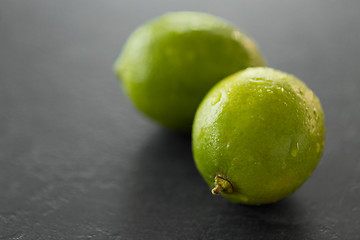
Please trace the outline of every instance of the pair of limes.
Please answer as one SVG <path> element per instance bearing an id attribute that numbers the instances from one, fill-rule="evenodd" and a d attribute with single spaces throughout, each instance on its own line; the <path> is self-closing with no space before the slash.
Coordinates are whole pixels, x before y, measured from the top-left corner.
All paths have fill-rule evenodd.
<path id="1" fill-rule="evenodd" d="M 274 202 L 291 194 L 308 178 L 317 165 L 322 154 L 325 132 L 323 112 L 319 100 L 305 84 L 293 76 L 264 66 L 265 62 L 255 43 L 243 33 L 225 21 L 207 14 L 192 12 L 178 12 L 166 14 L 139 27 L 130 37 L 114 66 L 115 73 L 121 81 L 125 91 L 137 108 L 147 116 L 166 127 L 181 131 L 192 131 L 193 154 L 198 169 L 211 188 L 214 194 L 220 194 L 232 201 L 248 204 L 261 204 Z"/>

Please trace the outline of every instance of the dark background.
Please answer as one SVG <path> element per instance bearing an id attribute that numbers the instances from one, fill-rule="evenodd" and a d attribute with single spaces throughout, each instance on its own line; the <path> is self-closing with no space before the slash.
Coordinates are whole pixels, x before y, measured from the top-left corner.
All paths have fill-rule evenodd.
<path id="1" fill-rule="evenodd" d="M 301 1 L 275 0 L 220 1 L 210 0 L 197 1 L 189 0 L 154 1 L 108 0 L 104 1 L 86 0 L 0 0 L 0 239 L 234 239 L 360 239 L 360 142 L 359 138 L 360 110 L 360 1 L 311 0 Z M 220 197 L 214 197 L 198 173 L 192 159 L 190 136 L 177 134 L 159 127 L 138 113 L 124 95 L 112 72 L 112 65 L 130 33 L 142 23 L 166 11 L 191 10 L 208 12 L 229 20 L 256 40 L 271 67 L 291 73 L 303 80 L 320 98 L 325 112 L 327 131 L 325 151 L 318 167 L 309 180 L 292 196 L 273 205 L 254 207 L 233 204 Z"/>

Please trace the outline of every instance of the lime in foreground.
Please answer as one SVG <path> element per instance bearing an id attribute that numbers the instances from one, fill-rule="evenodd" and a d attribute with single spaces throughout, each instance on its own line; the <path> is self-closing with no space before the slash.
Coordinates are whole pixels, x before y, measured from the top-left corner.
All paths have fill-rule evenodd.
<path id="1" fill-rule="evenodd" d="M 196 113 L 193 128 L 193 154 L 198 169 L 212 190 L 213 194 L 220 194 L 230 201 L 257 205 L 275 202 L 293 193 L 308 179 L 320 160 L 324 146 L 325 128 L 323 111 L 318 98 L 314 94 L 304 83 L 293 76 L 270 68 L 249 68 L 228 77 L 213 87 L 204 99 Z"/>
<path id="2" fill-rule="evenodd" d="M 165 127 L 182 131 L 190 131 L 196 110 L 202 99 L 211 87 L 225 77 L 247 67 L 264 66 L 265 62 L 254 42 L 243 33 L 227 22 L 221 19 L 208 14 L 193 12 L 176 12 L 163 15 L 139 27 L 129 38 L 121 54 L 114 65 L 115 74 L 121 81 L 125 91 L 135 105 L 141 112 Z"/>

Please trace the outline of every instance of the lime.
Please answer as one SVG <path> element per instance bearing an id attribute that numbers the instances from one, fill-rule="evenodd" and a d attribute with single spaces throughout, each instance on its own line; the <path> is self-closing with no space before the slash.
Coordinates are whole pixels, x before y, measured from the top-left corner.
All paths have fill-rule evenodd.
<path id="1" fill-rule="evenodd" d="M 298 189 L 306 180 L 317 166 L 323 151 L 325 132 L 324 116 L 319 100 L 314 94 L 302 81 L 291 75 L 269 68 L 249 68 L 234 74 L 221 81 L 211 89 L 200 105 L 195 117 L 192 135 L 194 158 L 199 171 L 212 189 L 213 194 L 220 194 L 230 201 L 256 205 L 274 202 L 288 196 Z"/>
<path id="2" fill-rule="evenodd" d="M 223 20 L 208 14 L 193 12 L 176 12 L 166 14 L 143 25 L 130 36 L 114 66 L 115 75 L 121 80 L 125 92 L 140 111 L 163 126 L 182 131 L 190 131 L 196 110 L 202 99 L 213 85 L 223 78 L 242 69 L 253 66 L 264 66 L 265 63 L 254 42 L 239 30 Z"/>

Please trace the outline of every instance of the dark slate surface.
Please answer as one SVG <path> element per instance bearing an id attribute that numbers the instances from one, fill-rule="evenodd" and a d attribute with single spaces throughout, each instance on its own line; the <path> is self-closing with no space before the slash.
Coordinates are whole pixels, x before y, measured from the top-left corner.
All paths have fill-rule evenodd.
<path id="1" fill-rule="evenodd" d="M 297 1 L 278 0 L 240 1 L 193 1 L 69 0 L 56 1 L 42 0 L 0 0 L 0 239 L 264 239 L 360 239 L 360 86 L 360 1 L 311 0 Z M 271 66 L 296 75 L 315 91 L 321 100 L 325 111 L 327 131 L 325 152 L 319 166 L 309 180 L 294 195 L 273 205 L 254 207 L 232 204 L 219 197 L 213 197 L 193 165 L 189 135 L 180 135 L 158 127 L 138 113 L 124 95 L 112 72 L 112 65 L 127 37 L 136 26 L 157 15 L 174 10 L 193 10 L 209 12 L 230 20 L 254 38 L 258 43 Z"/>

